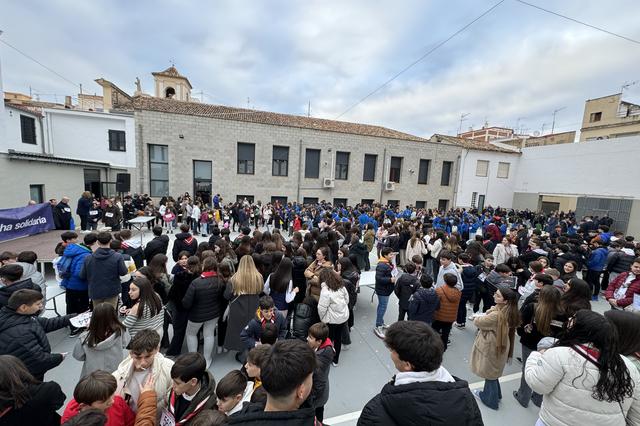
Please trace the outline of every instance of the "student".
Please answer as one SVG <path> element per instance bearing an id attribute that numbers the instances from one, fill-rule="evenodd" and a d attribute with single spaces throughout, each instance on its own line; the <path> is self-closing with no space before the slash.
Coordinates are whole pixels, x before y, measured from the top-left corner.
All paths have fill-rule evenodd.
<path id="1" fill-rule="evenodd" d="M 284 257 L 277 266 L 275 271 L 268 276 L 264 284 L 264 293 L 273 299 L 276 307 L 286 319 L 289 305 L 293 300 L 299 291 L 299 287 L 293 287 L 292 274 L 292 269 L 293 265 L 291 259 Z"/>
<path id="2" fill-rule="evenodd" d="M 444 249 L 440 254 L 439 258 L 440 266 L 435 284 L 435 288 L 437 288 L 445 285 L 444 274 L 450 273 L 456 276 L 457 280 L 456 286 L 461 292 L 463 289 L 463 283 L 457 266 L 454 262 L 455 258 L 454 254 Z"/>
<path id="3" fill-rule="evenodd" d="M 25 279 L 21 279 L 23 272 L 23 267 L 16 263 L 13 263 L 0 267 L 0 280 L 3 284 L 0 288 L 0 307 L 7 306 L 8 301 L 12 294 L 18 290 L 27 289 L 41 292 L 40 287 L 32 282 L 29 278 Z"/>
<path id="4" fill-rule="evenodd" d="M 57 412 L 64 404 L 65 396 L 58 383 L 52 381 L 42 382 L 33 377 L 21 360 L 11 355 L 0 355 L 0 424 L 7 426 L 39 425 L 44 426 L 60 426 L 60 417 Z"/>
<path id="5" fill-rule="evenodd" d="M 177 356 L 181 353 L 186 333 L 186 329 L 188 321 L 188 310 L 183 306 L 182 301 L 191 283 L 201 275 L 201 265 L 198 256 L 191 256 L 185 251 L 180 254 L 179 264 L 178 262 L 172 272 L 175 274 L 173 278 L 173 284 L 168 293 L 169 304 L 165 308 L 172 312 L 172 321 L 173 335 L 167 352 L 167 356 Z"/>
<path id="6" fill-rule="evenodd" d="M 321 288 L 322 288 L 318 305 L 318 313 L 321 321 L 328 325 L 329 335 L 334 343 L 335 351 L 335 355 L 333 361 L 333 366 L 337 367 L 339 362 L 339 358 L 341 351 L 343 331 L 346 327 L 349 315 L 349 296 L 341 278 L 336 272 L 330 269 L 326 269 L 320 272 Z"/>
<path id="7" fill-rule="evenodd" d="M 116 395 L 117 385 L 117 381 L 112 375 L 105 371 L 98 370 L 81 379 L 75 387 L 73 394 L 73 398 L 67 405 L 64 410 L 61 420 L 62 424 L 80 412 L 87 409 L 96 409 L 103 412 L 107 417 L 107 426 L 133 426 L 135 421 L 136 415 L 120 395 Z"/>
<path id="8" fill-rule="evenodd" d="M 244 365 L 247 375 L 252 383 L 251 402 L 261 401 L 266 402 L 266 394 L 262 388 L 261 373 L 261 367 L 265 360 L 271 349 L 271 345 L 261 345 L 255 347 L 248 352 L 247 359 Z"/>
<path id="9" fill-rule="evenodd" d="M 213 376 L 207 369 L 206 362 L 203 356 L 196 352 L 190 352 L 177 357 L 171 369 L 172 387 L 167 398 L 167 408 L 162 417 L 169 417 L 175 425 L 184 424 L 190 424 L 190 420 L 194 418 L 200 411 L 215 407 L 216 399 L 214 394 L 215 382 Z"/>
<path id="10" fill-rule="evenodd" d="M 241 411 L 229 419 L 229 425 L 257 424 L 266 425 L 298 424 L 303 425 L 318 425 L 313 408 L 299 408 L 311 393 L 312 385 L 312 378 L 316 363 L 315 355 L 312 349 L 305 343 L 297 339 L 280 341 L 272 347 L 261 368 L 261 377 L 263 386 L 267 393 L 267 400 L 264 408 L 259 404 L 249 404 Z"/>
<path id="11" fill-rule="evenodd" d="M 170 372 L 174 362 L 159 353 L 160 335 L 155 330 L 142 330 L 132 339 L 129 345 L 129 356 L 121 362 L 117 369 L 113 374 L 117 380 L 119 393 L 123 393 L 125 399 L 131 408 L 135 410 L 140 396 L 140 387 L 151 375 L 157 396 L 158 410 L 165 409 L 165 397 L 170 389 L 172 381 Z"/>
<path id="12" fill-rule="evenodd" d="M 587 262 L 587 270 L 585 280 L 590 286 L 593 292 L 592 301 L 597 301 L 600 291 L 600 281 L 602 273 L 606 267 L 608 253 L 606 247 L 606 243 L 598 240 L 592 240 L 590 245 L 591 253 Z"/>
<path id="13" fill-rule="evenodd" d="M 218 410 L 210 409 L 201 411 L 190 423 L 189 426 L 227 426 L 228 416 L 222 412 Z"/>
<path id="14" fill-rule="evenodd" d="M 13 293 L 9 299 L 7 305 L 0 310 L 0 355 L 13 355 L 21 360 L 36 379 L 42 381 L 45 373 L 49 370 L 59 365 L 67 354 L 51 354 L 51 348 L 46 333 L 51 332 L 69 326 L 73 314 L 65 316 L 49 318 L 38 317 L 38 313 L 44 308 L 43 297 L 41 293 L 35 290 L 23 289 Z"/>
<path id="15" fill-rule="evenodd" d="M 316 359 L 316 368 L 313 374 L 313 387 L 309 399 L 315 408 L 316 419 L 321 422 L 323 419 L 324 407 L 329 398 L 329 392 L 330 388 L 329 383 L 330 364 L 331 364 L 335 354 L 335 350 L 332 342 L 329 338 L 329 329 L 326 324 L 319 322 L 309 327 L 309 333 L 307 337 L 307 344 L 315 351 Z"/>
<path id="16" fill-rule="evenodd" d="M 244 344 L 246 349 L 250 350 L 259 344 L 264 327 L 268 322 L 273 324 L 278 328 L 279 339 L 284 339 L 286 335 L 286 319 L 275 307 L 273 300 L 270 296 L 262 296 L 259 301 L 259 306 L 256 312 L 256 316 L 252 318 L 240 334 L 241 339 Z"/>
<path id="17" fill-rule="evenodd" d="M 251 395 L 253 392 L 253 382 L 247 381 L 247 377 L 239 370 L 232 370 L 220 380 L 215 390 L 217 398 L 217 405 L 219 410 L 229 416 L 241 410 L 245 403 L 249 403 Z"/>
<path id="18" fill-rule="evenodd" d="M 434 312 L 440 308 L 440 300 L 433 287 L 433 278 L 428 274 L 423 274 L 420 279 L 420 283 L 421 287 L 410 297 L 408 311 L 408 319 L 410 320 L 423 322 L 430 326 L 432 325 Z"/>
<path id="19" fill-rule="evenodd" d="M 394 272 L 393 260 L 396 255 L 390 247 L 383 247 L 381 251 L 381 256 L 376 267 L 375 282 L 375 293 L 378 299 L 378 304 L 376 314 L 374 333 L 380 338 L 384 338 L 384 331 L 387 327 L 384 323 L 384 316 L 386 312 L 390 295 L 393 293 L 396 279 L 397 270 Z"/>
<path id="20" fill-rule="evenodd" d="M 83 243 L 79 244 L 74 243 L 68 244 L 63 253 L 62 259 L 58 264 L 58 270 L 63 276 L 60 286 L 65 288 L 65 292 L 66 312 L 79 314 L 89 310 L 89 305 L 88 282 L 80 277 L 81 270 L 87 257 L 91 255 L 97 241 L 97 233 L 89 233 L 84 236 Z M 83 331 L 72 326 L 70 336 L 76 336 Z M 61 271 L 61 265 L 68 265 L 67 271 Z"/>
<path id="21" fill-rule="evenodd" d="M 466 324 L 467 306 L 467 302 L 472 300 L 478 286 L 483 284 L 479 277 L 482 275 L 482 267 L 471 265 L 471 257 L 466 253 L 461 253 L 458 257 L 461 267 L 461 271 L 460 275 L 463 281 L 463 287 L 457 313 L 455 326 L 460 329 L 464 329 Z"/>
<path id="22" fill-rule="evenodd" d="M 119 364 L 123 359 L 124 350 L 130 342 L 131 338 L 125 327 L 120 321 L 115 309 L 110 304 L 99 304 L 94 308 L 88 330 L 79 336 L 73 351 L 73 358 L 83 362 L 80 379 L 97 370 L 115 371 Z"/>
<path id="23" fill-rule="evenodd" d="M 632 304 L 633 304 L 634 294 L 640 294 L 640 258 L 636 258 L 633 262 L 629 271 L 619 274 L 609 285 L 605 292 L 605 297 L 612 309 L 622 309 Z"/>
<path id="24" fill-rule="evenodd" d="M 88 281 L 88 288 L 89 298 L 93 301 L 94 305 L 101 303 L 108 303 L 117 308 L 118 300 L 118 296 L 121 292 L 121 277 L 128 275 L 129 271 L 125 265 L 123 255 L 110 249 L 110 244 L 112 237 L 109 232 L 102 232 L 97 235 L 98 247 L 94 253 L 86 257 L 79 275 L 79 279 Z"/>
<path id="25" fill-rule="evenodd" d="M 441 340 L 431 327 L 419 321 L 404 321 L 395 323 L 388 328 L 385 337 L 385 344 L 390 351 L 390 356 L 398 372 L 382 389 L 380 393 L 370 400 L 363 409 L 357 424 L 361 426 L 377 425 L 396 426 L 415 424 L 468 425 L 482 424 L 482 417 L 478 405 L 472 396 L 467 382 L 453 377 L 442 365 L 443 349 Z M 425 423 L 420 423 L 421 418 Z"/>
<path id="26" fill-rule="evenodd" d="M 395 283 L 394 293 L 398 298 L 399 313 L 398 317 L 398 321 L 404 320 L 409 307 L 409 300 L 420 285 L 418 278 L 414 275 L 416 270 L 415 264 L 411 261 L 406 264 L 404 268 L 404 272 L 398 277 Z"/>
<path id="27" fill-rule="evenodd" d="M 461 291 L 456 287 L 458 278 L 453 274 L 449 273 L 445 273 L 443 278 L 446 285 L 435 289 L 440 301 L 440 307 L 434 314 L 434 320 L 432 324 L 433 329 L 441 335 L 444 351 L 447 349 L 449 337 L 452 325 L 456 318 L 459 304 L 461 299 Z"/>
<path id="28" fill-rule="evenodd" d="M 33 251 L 21 251 L 17 258 L 16 264 L 23 268 L 23 272 L 20 278 L 22 280 L 30 279 L 33 283 L 37 285 L 46 300 L 46 281 L 42 273 L 38 269 L 36 265 L 38 260 L 37 254 Z"/>
<path id="29" fill-rule="evenodd" d="M 146 260 L 147 264 L 151 261 L 156 254 L 162 254 L 166 255 L 169 243 L 169 237 L 162 234 L 163 228 L 159 226 L 155 226 L 152 231 L 154 236 L 152 240 L 147 243 L 144 249 L 144 256 Z"/>
<path id="30" fill-rule="evenodd" d="M 160 297 L 153 289 L 151 282 L 144 276 L 137 276 L 130 285 L 129 293 L 133 306 L 129 309 L 125 309 L 121 312 L 127 314 L 123 323 L 132 338 L 139 332 L 146 329 L 157 331 L 161 337 L 163 334 L 164 311 Z"/>
<path id="31" fill-rule="evenodd" d="M 178 260 L 178 254 L 183 251 L 186 251 L 190 253 L 190 255 L 195 255 L 198 246 L 198 242 L 194 236 L 190 234 L 190 228 L 186 223 L 182 223 L 180 227 L 181 233 L 176 234 L 176 239 L 173 246 L 172 251 L 173 260 L 176 261 Z"/>

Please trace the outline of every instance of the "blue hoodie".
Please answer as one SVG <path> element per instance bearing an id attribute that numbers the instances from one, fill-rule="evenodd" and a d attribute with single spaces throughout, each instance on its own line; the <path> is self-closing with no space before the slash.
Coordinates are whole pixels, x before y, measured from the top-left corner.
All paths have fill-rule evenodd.
<path id="1" fill-rule="evenodd" d="M 80 244 L 70 244 L 64 249 L 63 257 L 72 258 L 71 269 L 71 277 L 63 279 L 61 283 L 62 288 L 79 291 L 88 291 L 88 282 L 79 277 L 85 258 L 93 253 L 90 248 Z"/>
<path id="2" fill-rule="evenodd" d="M 599 271 L 603 271 L 606 265 L 608 253 L 607 249 L 603 247 L 599 247 L 592 252 L 588 260 L 587 264 L 587 268 L 590 270 Z"/>

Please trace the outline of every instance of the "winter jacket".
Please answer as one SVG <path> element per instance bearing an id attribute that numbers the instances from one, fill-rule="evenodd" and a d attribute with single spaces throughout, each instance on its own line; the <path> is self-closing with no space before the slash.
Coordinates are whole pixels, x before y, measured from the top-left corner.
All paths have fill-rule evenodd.
<path id="1" fill-rule="evenodd" d="M 307 283 L 305 278 L 304 273 L 308 265 L 307 258 L 300 256 L 294 256 L 292 260 L 293 267 L 292 270 L 292 276 L 293 286 L 300 288 L 294 299 L 294 304 L 301 303 L 304 298 L 306 294 Z"/>
<path id="2" fill-rule="evenodd" d="M 631 249 L 623 248 L 622 250 L 611 253 L 608 257 L 606 266 L 606 270 L 610 272 L 621 273 L 629 271 L 636 257 L 634 251 Z"/>
<path id="3" fill-rule="evenodd" d="M 462 265 L 460 274 L 464 286 L 462 292 L 464 294 L 469 296 L 473 295 L 477 287 L 483 284 L 479 277 L 483 272 L 481 266 L 466 265 Z"/>
<path id="4" fill-rule="evenodd" d="M 520 343 L 524 346 L 535 351 L 540 340 L 547 335 L 542 334 L 538 329 L 535 320 L 535 311 L 538 303 L 532 299 L 529 303 L 525 302 L 520 310 L 521 314 L 521 324 L 517 329 L 517 333 L 520 337 Z M 559 312 L 552 320 L 550 326 L 550 332 L 547 336 L 556 337 L 562 332 L 564 323 L 567 319 L 565 314 Z"/>
<path id="5" fill-rule="evenodd" d="M 534 261 L 541 257 L 545 257 L 548 256 L 548 252 L 542 249 L 533 249 L 535 250 L 530 250 L 523 253 L 519 256 L 520 260 L 526 265 L 530 264 L 529 263 L 529 262 Z"/>
<path id="6" fill-rule="evenodd" d="M 263 318 L 260 309 L 257 309 L 255 317 L 251 319 L 241 332 L 240 337 L 246 349 L 251 349 L 256 346 L 256 343 L 260 341 L 261 335 L 267 320 Z M 278 339 L 284 339 L 286 335 L 286 318 L 275 308 L 270 322 L 275 324 L 278 331 Z"/>
<path id="7" fill-rule="evenodd" d="M 12 294 L 16 291 L 25 289 L 34 290 L 40 292 L 40 287 L 36 285 L 29 279 L 22 279 L 11 284 L 0 287 L 0 307 L 7 306 L 8 301 Z"/>
<path id="8" fill-rule="evenodd" d="M 46 292 L 47 288 L 46 284 L 46 280 L 41 272 L 39 272 L 35 264 L 36 263 L 16 262 L 15 263 L 23 268 L 23 272 L 20 280 L 30 279 L 34 284 L 38 286 L 40 291 L 46 299 Z"/>
<path id="9" fill-rule="evenodd" d="M 122 397 L 116 394 L 113 399 L 113 404 L 108 408 L 105 411 L 107 418 L 106 426 L 134 426 L 136 415 Z M 61 419 L 61 423 L 66 422 L 80 413 L 81 405 L 72 398 L 65 408 Z"/>
<path id="10" fill-rule="evenodd" d="M 153 363 L 150 369 L 154 382 L 154 386 L 156 394 L 158 412 L 165 408 L 166 396 L 172 386 L 171 369 L 174 363 L 171 359 L 164 357 L 161 353 L 157 352 L 154 357 Z M 133 359 L 129 356 L 121 362 L 116 370 L 111 374 L 116 378 L 118 386 L 115 394 L 121 394 L 121 390 L 126 395 L 128 391 L 129 382 L 133 372 Z"/>
<path id="11" fill-rule="evenodd" d="M 421 258 L 428 253 L 428 251 L 424 243 L 421 239 L 417 239 L 413 247 L 411 245 L 411 240 L 408 241 L 406 245 L 406 252 L 405 257 L 408 262 L 412 261 L 413 256 L 420 255 Z"/>
<path id="12" fill-rule="evenodd" d="M 153 258 L 157 254 L 162 254 L 166 255 L 169 243 L 169 237 L 166 235 L 161 235 L 156 237 L 149 241 L 144 249 L 144 257 L 148 264 Z"/>
<path id="13" fill-rule="evenodd" d="M 370 251 L 367 246 L 363 243 L 358 241 L 358 242 L 350 246 L 349 253 L 355 255 L 357 260 L 357 265 L 354 265 L 360 270 L 367 270 L 370 266 L 369 259 L 369 255 Z"/>
<path id="14" fill-rule="evenodd" d="M 458 290 L 462 291 L 464 289 L 464 285 L 457 266 L 455 263 L 451 262 L 447 267 L 440 266 L 437 277 L 434 287 L 437 288 L 446 285 L 444 282 L 444 275 L 448 273 L 455 275 L 457 278 L 457 282 L 455 286 Z"/>
<path id="15" fill-rule="evenodd" d="M 510 257 L 518 257 L 519 254 L 516 245 L 512 244 L 505 246 L 501 243 L 497 244 L 493 252 L 494 262 L 495 265 L 506 263 Z"/>
<path id="16" fill-rule="evenodd" d="M 79 361 L 83 361 L 83 365 L 80 377 L 80 379 L 97 370 L 101 370 L 109 372 L 115 371 L 120 363 L 126 356 L 124 351 L 131 339 L 130 334 L 126 331 L 113 334 L 93 347 L 90 347 L 86 342 L 88 332 L 82 333 L 77 340 L 73 352 L 73 357 Z"/>
<path id="17" fill-rule="evenodd" d="M 335 353 L 334 345 L 328 337 L 315 352 L 316 358 L 316 367 L 313 376 L 313 385 L 309 400 L 314 407 L 322 407 L 328 402 L 330 389 L 329 378 L 330 369 Z"/>
<path id="18" fill-rule="evenodd" d="M 354 270 L 345 272 L 341 275 L 344 285 L 349 295 L 349 307 L 353 308 L 357 302 L 358 286 L 360 278 L 360 274 Z"/>
<path id="19" fill-rule="evenodd" d="M 363 237 L 363 242 L 367 248 L 369 253 L 372 250 L 375 242 L 375 233 L 371 230 L 367 230 L 369 231 L 366 231 Z"/>
<path id="20" fill-rule="evenodd" d="M 483 425 L 481 413 L 473 395 L 470 390 L 468 382 L 454 377 L 454 382 L 435 381 L 417 382 L 399 385 L 395 385 L 393 380 L 386 384 L 378 395 L 369 401 L 363 409 L 357 424 L 361 426 L 395 426 L 418 425 Z"/>
<path id="21" fill-rule="evenodd" d="M 88 198 L 83 197 L 79 198 L 77 203 L 76 214 L 79 216 L 88 216 L 89 214 L 89 210 L 91 209 L 92 205 L 92 200 L 89 198 Z"/>
<path id="22" fill-rule="evenodd" d="M 108 227 L 114 228 L 118 229 L 122 220 L 122 214 L 120 209 L 117 206 L 113 205 L 104 209 L 103 220 L 104 225 Z"/>
<path id="23" fill-rule="evenodd" d="M 28 385 L 27 387 L 30 398 L 21 408 L 15 408 L 12 403 L 10 408 L 7 412 L 8 405 L 0 405 L 0 425 L 5 426 L 24 426 L 28 425 L 49 426 L 60 426 L 60 416 L 56 411 L 63 406 L 66 397 L 58 383 L 50 381 L 42 383 Z"/>
<path id="24" fill-rule="evenodd" d="M 63 359 L 62 354 L 52 354 L 50 345 L 46 333 L 51 332 L 70 325 L 69 319 L 76 315 L 69 315 L 60 317 L 46 318 L 19 314 L 5 305 L 0 311 L 0 355 L 12 355 L 22 360 L 33 376 L 42 381 L 45 372 L 59 365 Z"/>
<path id="25" fill-rule="evenodd" d="M 306 293 L 311 295 L 318 299 L 321 291 L 319 277 L 320 272 L 324 269 L 327 268 L 333 269 L 333 264 L 328 260 L 326 260 L 321 264 L 319 266 L 317 261 L 313 261 L 307 268 L 304 273 L 304 276 L 308 279 L 307 285 L 307 289 Z"/>
<path id="26" fill-rule="evenodd" d="M 502 308 L 499 306 L 492 306 L 485 315 L 474 318 L 474 323 L 478 329 L 478 333 L 473 344 L 471 355 L 471 371 L 478 376 L 487 379 L 497 379 L 502 375 L 510 350 L 510 339 L 508 333 L 501 337 L 506 346 L 502 351 L 497 348 L 498 317 Z"/>
<path id="27" fill-rule="evenodd" d="M 66 289 L 81 291 L 88 291 L 88 282 L 80 278 L 80 274 L 86 257 L 91 255 L 92 253 L 90 248 L 82 244 L 69 244 L 64 251 L 63 257 L 67 258 L 71 258 L 71 269 L 70 267 L 71 276 L 67 278 L 63 278 L 60 285 Z"/>
<path id="28" fill-rule="evenodd" d="M 631 381 L 635 384 L 632 397 L 626 397 L 621 404 L 614 402 L 599 401 L 592 397 L 600 373 L 597 367 L 571 347 L 553 347 L 542 353 L 535 351 L 530 354 L 525 365 L 524 374 L 527 383 L 533 391 L 543 395 L 544 400 L 538 416 L 547 425 L 578 425 L 623 426 L 627 424 L 640 425 L 640 374 L 631 361 L 622 356 L 631 377 Z"/>
<path id="29" fill-rule="evenodd" d="M 408 320 L 422 321 L 430 325 L 433 321 L 434 312 L 440 308 L 440 299 L 433 288 L 426 289 L 421 287 L 409 298 L 408 315 Z"/>
<path id="30" fill-rule="evenodd" d="M 456 319 L 458 310 L 458 306 L 461 298 L 461 292 L 455 287 L 451 287 L 446 285 L 436 289 L 436 293 L 440 300 L 440 307 L 434 314 L 434 320 L 445 322 L 454 322 Z"/>
<path id="31" fill-rule="evenodd" d="M 190 255 L 190 256 L 195 255 L 198 245 L 198 241 L 190 233 L 186 232 L 187 233 L 180 233 L 176 234 L 176 239 L 173 245 L 172 252 L 173 260 L 177 262 L 179 253 L 183 251 L 187 251 Z"/>
<path id="32" fill-rule="evenodd" d="M 93 300 L 100 299 L 106 299 L 120 294 L 121 290 L 121 281 L 120 277 L 128 274 L 128 270 L 124 263 L 124 259 L 122 255 L 108 248 L 100 247 L 91 255 L 86 257 L 79 275 L 79 279 L 88 281 L 89 298 Z"/>
<path id="33" fill-rule="evenodd" d="M 305 303 L 301 303 L 296 306 L 293 319 L 292 333 L 293 337 L 306 341 L 306 340 L 310 326 L 320 321 L 316 306 L 311 306 Z"/>
<path id="34" fill-rule="evenodd" d="M 69 230 L 72 218 L 71 208 L 65 203 L 59 202 L 53 209 L 53 217 L 55 226 L 57 230 Z"/>
<path id="35" fill-rule="evenodd" d="M 226 286 L 224 293 L 224 298 L 229 301 L 229 312 L 227 320 L 227 327 L 224 346 L 228 350 L 242 351 L 246 348 L 240 336 L 244 328 L 254 317 L 259 305 L 259 294 L 245 294 L 234 296 L 233 283 L 231 280 Z"/>
<path id="36" fill-rule="evenodd" d="M 507 286 L 513 289 L 513 284 L 515 281 L 514 277 L 510 276 L 504 276 L 493 269 L 486 277 L 484 283 L 486 287 L 490 294 L 494 294 L 500 286 Z"/>
<path id="37" fill-rule="evenodd" d="M 312 408 L 300 408 L 294 411 L 272 411 L 270 412 L 264 411 L 264 405 L 260 403 L 249 403 L 242 410 L 229 417 L 228 421 L 228 425 L 274 426 L 280 426 L 284 425 L 291 426 L 321 426 L 323 425 L 315 420 L 315 410 Z"/>
<path id="38" fill-rule="evenodd" d="M 201 411 L 207 409 L 216 409 L 217 397 L 216 399 L 215 390 L 216 384 L 213 375 L 208 371 L 206 371 L 204 376 L 199 380 L 200 384 L 200 389 L 189 403 L 185 411 L 178 417 L 176 417 L 175 408 L 176 400 L 181 397 L 176 395 L 172 387 L 167 398 L 167 405 L 169 414 L 174 418 L 176 424 L 188 424 L 189 420 L 195 416 Z M 183 423 L 178 423 L 182 421 Z"/>
<path id="39" fill-rule="evenodd" d="M 418 278 L 414 275 L 406 273 L 401 273 L 398 277 L 395 283 L 394 293 L 398 298 L 399 303 L 399 307 L 404 310 L 408 310 L 409 304 L 409 299 L 413 294 L 420 286 Z"/>
<path id="40" fill-rule="evenodd" d="M 633 302 L 634 294 L 640 294 L 640 276 L 635 276 L 628 285 L 627 289 L 623 298 L 617 300 L 618 307 L 623 308 L 632 304 Z M 618 289 L 623 286 L 628 277 L 631 272 L 626 272 L 618 275 L 609 285 L 605 291 L 605 300 L 616 299 L 615 294 Z"/>
<path id="41" fill-rule="evenodd" d="M 599 247 L 592 251 L 587 262 L 587 269 L 595 271 L 601 271 L 605 270 L 608 254 L 607 250 L 603 247 Z"/>
<path id="42" fill-rule="evenodd" d="M 378 261 L 376 268 L 375 281 L 375 294 L 383 296 L 390 296 L 394 289 L 394 284 L 391 280 L 392 277 L 393 265 L 388 262 L 385 258 L 381 257 Z"/>
<path id="43" fill-rule="evenodd" d="M 318 311 L 321 321 L 328 324 L 343 324 L 349 319 L 349 296 L 346 288 L 343 286 L 336 290 L 332 290 L 327 287 L 326 283 L 322 283 L 321 288 L 321 292 L 318 304 Z"/>
<path id="44" fill-rule="evenodd" d="M 200 276 L 196 274 L 193 274 L 187 270 L 180 268 L 179 272 L 176 272 L 173 278 L 173 283 L 168 294 L 168 300 L 173 303 L 176 308 L 180 311 L 186 311 L 182 304 L 182 301 L 192 281 L 193 281 Z"/>
<path id="45" fill-rule="evenodd" d="M 144 252 L 141 246 L 139 241 L 134 239 L 130 239 L 122 242 L 122 252 L 129 255 L 133 260 L 137 269 L 144 267 Z"/>
<path id="46" fill-rule="evenodd" d="M 183 307 L 188 310 L 188 320 L 197 323 L 202 323 L 220 317 L 223 313 L 222 307 L 223 303 L 223 296 L 225 288 L 225 284 L 215 275 L 206 277 L 202 276 L 192 281 L 182 301 Z"/>

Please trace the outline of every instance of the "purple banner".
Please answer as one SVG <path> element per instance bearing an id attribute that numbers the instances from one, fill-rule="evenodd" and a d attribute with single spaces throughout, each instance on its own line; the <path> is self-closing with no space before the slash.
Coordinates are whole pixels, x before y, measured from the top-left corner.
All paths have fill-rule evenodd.
<path id="1" fill-rule="evenodd" d="M 18 208 L 6 209 L 0 210 L 0 241 L 4 241 L 26 236 L 38 234 L 55 229 L 52 213 L 51 205 L 48 203 L 42 203 Z"/>

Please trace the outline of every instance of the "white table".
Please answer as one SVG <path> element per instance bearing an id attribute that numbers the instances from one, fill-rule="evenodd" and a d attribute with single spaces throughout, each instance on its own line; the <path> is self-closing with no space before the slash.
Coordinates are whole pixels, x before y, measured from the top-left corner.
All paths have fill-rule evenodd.
<path id="1" fill-rule="evenodd" d="M 155 220 L 155 216 L 139 216 L 129 220 L 126 222 L 132 226 L 132 227 L 140 232 L 141 243 L 141 247 L 143 242 L 144 228 L 148 223 L 149 222 Z"/>
<path id="2" fill-rule="evenodd" d="M 360 276 L 359 287 L 366 287 L 370 288 L 373 292 L 371 298 L 372 304 L 374 299 L 375 293 L 375 268 L 374 270 L 362 272 Z"/>

